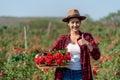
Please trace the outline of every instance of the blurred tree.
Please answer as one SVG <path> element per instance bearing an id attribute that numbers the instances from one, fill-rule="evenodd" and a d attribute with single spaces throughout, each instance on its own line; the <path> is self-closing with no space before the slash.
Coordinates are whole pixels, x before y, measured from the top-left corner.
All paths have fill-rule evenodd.
<path id="1" fill-rule="evenodd" d="M 120 25 L 120 10 L 118 11 L 116 12 L 118 13 L 111 13 L 106 17 L 105 17 L 99 21 L 105 26 L 110 27 L 119 27 Z"/>

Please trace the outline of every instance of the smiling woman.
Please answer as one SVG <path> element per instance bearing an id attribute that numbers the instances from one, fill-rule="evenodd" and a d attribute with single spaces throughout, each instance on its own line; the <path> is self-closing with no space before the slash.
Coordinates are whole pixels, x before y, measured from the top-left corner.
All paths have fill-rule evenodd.
<path id="1" fill-rule="evenodd" d="M 65 67 L 60 68 L 62 67 L 60 67 L 56 68 L 55 76 L 54 80 L 93 80 L 91 69 L 90 62 L 90 55 L 96 60 L 100 58 L 100 53 L 98 48 L 91 34 L 89 33 L 85 33 L 80 31 L 79 29 L 81 25 L 81 21 L 85 19 L 86 18 L 85 16 L 81 16 L 78 10 L 74 9 L 72 9 L 68 11 L 68 16 L 62 20 L 62 21 L 67 23 L 70 29 L 70 32 L 67 34 L 59 36 L 55 43 L 54 44 L 51 48 L 51 51 L 55 50 L 54 49 L 58 50 L 67 49 L 67 52 L 71 53 L 70 54 L 71 59 L 67 66 Z"/>

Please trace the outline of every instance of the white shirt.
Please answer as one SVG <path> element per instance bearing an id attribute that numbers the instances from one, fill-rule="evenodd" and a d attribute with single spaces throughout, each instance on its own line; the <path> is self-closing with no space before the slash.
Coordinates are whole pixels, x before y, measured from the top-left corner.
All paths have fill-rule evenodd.
<path id="1" fill-rule="evenodd" d="M 75 44 L 69 43 L 67 47 L 68 52 L 70 52 L 71 59 L 69 64 L 68 67 L 69 68 L 72 70 L 81 70 L 80 58 L 80 54 L 81 52 L 80 48 L 78 44 Z"/>

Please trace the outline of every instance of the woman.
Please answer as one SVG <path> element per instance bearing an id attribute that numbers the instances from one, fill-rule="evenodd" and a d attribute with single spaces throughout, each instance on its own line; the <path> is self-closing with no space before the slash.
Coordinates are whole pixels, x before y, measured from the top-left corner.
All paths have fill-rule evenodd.
<path id="1" fill-rule="evenodd" d="M 55 49 L 59 50 L 63 49 L 67 49 L 70 53 L 71 59 L 69 64 L 68 67 L 64 68 L 57 68 L 55 73 L 55 77 L 54 80 L 93 80 L 91 69 L 90 62 L 90 56 L 96 60 L 100 58 L 100 53 L 98 48 L 94 41 L 94 40 L 91 34 L 89 33 L 85 33 L 80 31 L 79 29 L 81 25 L 81 21 L 85 19 L 87 17 L 83 16 L 80 16 L 79 11 L 75 9 L 71 9 L 73 10 L 69 10 L 68 13 L 67 17 L 62 20 L 62 21 L 67 23 L 70 29 L 70 32 L 67 34 L 59 36 L 55 43 L 54 44 L 51 48 L 51 51 Z"/>

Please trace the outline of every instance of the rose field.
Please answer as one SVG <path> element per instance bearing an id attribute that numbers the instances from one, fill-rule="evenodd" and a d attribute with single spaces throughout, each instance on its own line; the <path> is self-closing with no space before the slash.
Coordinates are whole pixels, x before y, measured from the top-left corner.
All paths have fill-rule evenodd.
<path id="1" fill-rule="evenodd" d="M 50 48 L 59 35 L 68 33 L 69 30 L 66 24 L 60 21 L 62 19 L 60 18 L 34 18 L 36 19 L 32 19 L 28 20 L 30 21 L 11 24 L 3 25 L 2 23 L 0 26 L 0 80 L 53 80 L 55 69 L 55 67 L 45 68 L 38 69 L 34 61 L 35 55 L 40 53 L 43 49 L 49 51 Z M 118 24 L 117 21 L 115 21 L 111 22 L 106 19 L 105 21 L 101 20 L 97 21 L 93 21 L 90 19 L 86 19 L 81 26 L 80 30 L 82 31 L 91 33 L 94 37 L 95 41 L 99 48 L 101 53 L 101 55 L 100 59 L 96 61 L 91 58 L 92 72 L 93 74 L 94 80 L 120 80 L 120 24 L 120 20 Z"/>

